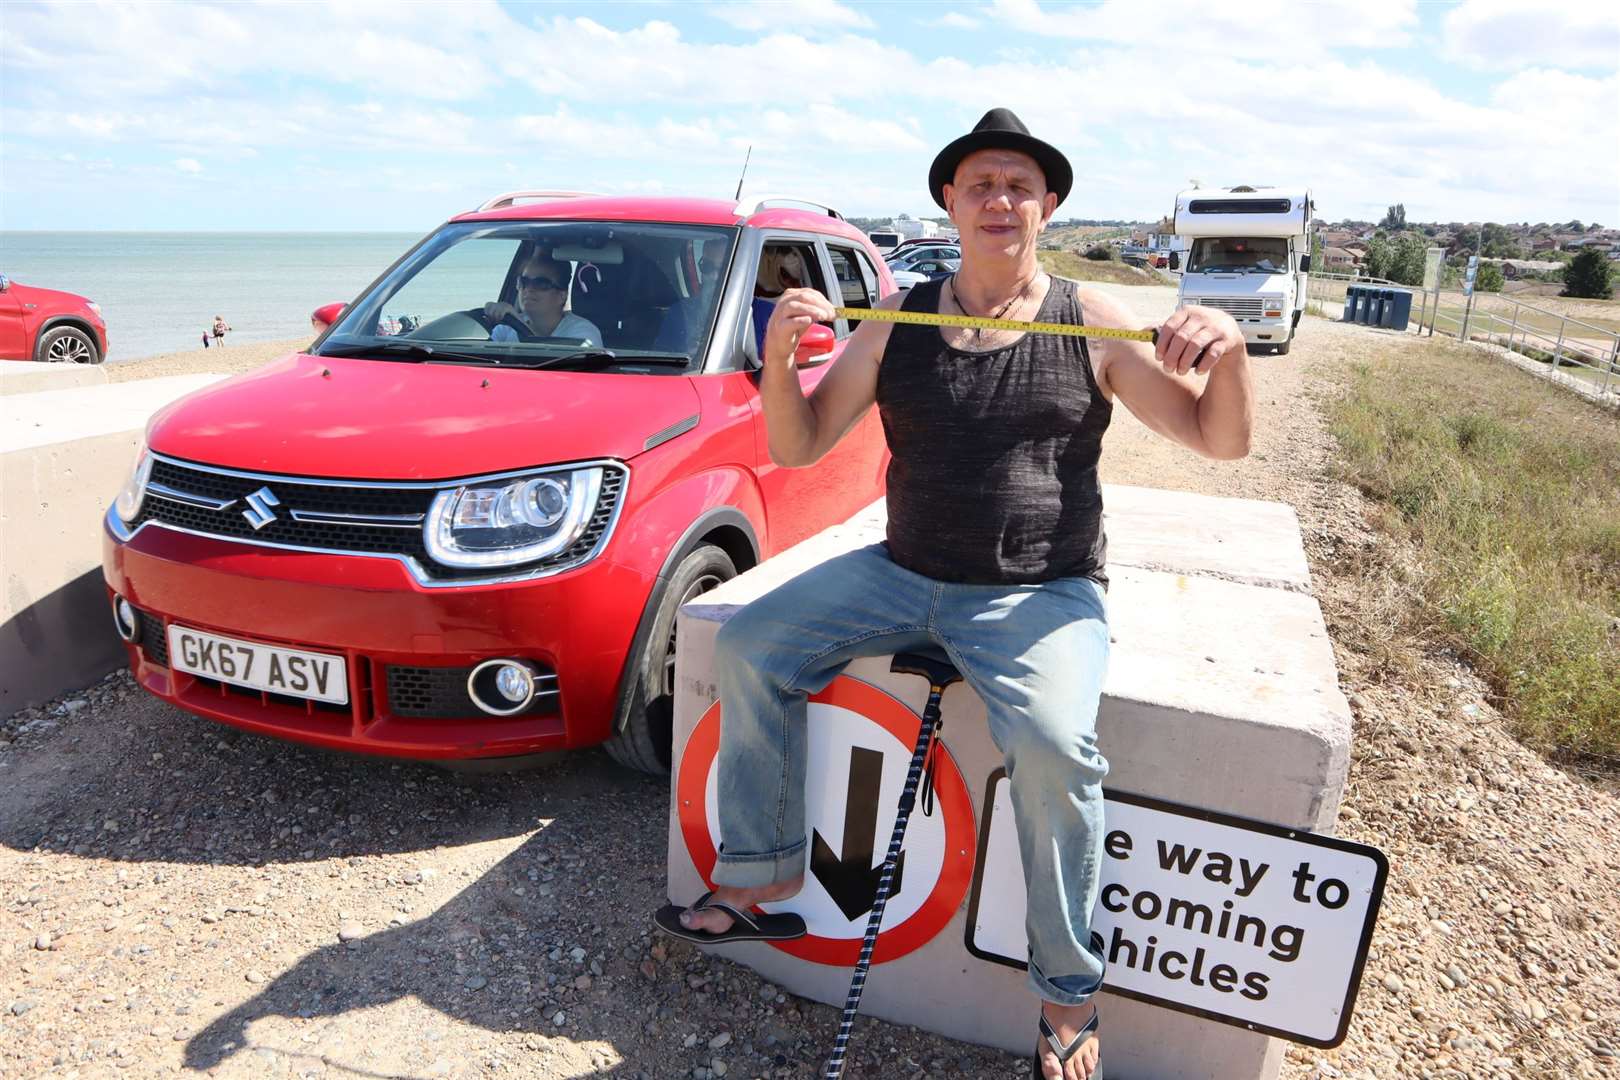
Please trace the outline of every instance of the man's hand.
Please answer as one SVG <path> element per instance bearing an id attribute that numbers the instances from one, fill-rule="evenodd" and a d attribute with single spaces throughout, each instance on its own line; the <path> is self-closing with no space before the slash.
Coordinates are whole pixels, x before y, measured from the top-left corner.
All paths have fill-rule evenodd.
<path id="1" fill-rule="evenodd" d="M 1197 373 L 1206 375 L 1229 353 L 1246 349 L 1241 330 L 1230 314 L 1213 308 L 1198 306 L 1186 306 L 1175 311 L 1158 330 L 1155 357 L 1167 374 L 1186 374 L 1198 359 Z"/>
<path id="2" fill-rule="evenodd" d="M 837 317 L 834 305 L 823 295 L 814 289 L 799 288 L 785 291 L 778 300 L 765 330 L 763 365 L 767 368 L 794 368 L 794 354 L 803 335 L 811 326 L 819 322 L 830 322 Z"/>
<path id="3" fill-rule="evenodd" d="M 486 303 L 483 310 L 486 319 L 497 323 L 508 317 L 520 317 L 518 310 L 512 304 L 497 301 Z"/>

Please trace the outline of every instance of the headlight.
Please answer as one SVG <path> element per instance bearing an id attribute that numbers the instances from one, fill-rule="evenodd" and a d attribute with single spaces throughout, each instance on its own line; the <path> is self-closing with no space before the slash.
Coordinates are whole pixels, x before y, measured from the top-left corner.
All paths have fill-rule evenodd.
<path id="1" fill-rule="evenodd" d="M 603 475 L 602 467 L 553 471 L 486 484 L 462 486 L 437 494 L 425 523 L 425 545 L 430 556 L 441 565 L 460 568 L 503 567 L 544 559 L 567 549 L 584 531 L 596 507 Z"/>
<path id="2" fill-rule="evenodd" d="M 100 306 L 97 302 L 90 300 L 86 300 L 86 306 L 99 318 L 103 318 L 103 314 Z"/>
<path id="3" fill-rule="evenodd" d="M 133 524 L 139 514 L 142 507 L 153 464 L 153 460 L 143 441 L 138 449 L 137 461 L 129 477 L 115 499 L 115 511 L 120 519 L 126 524 Z"/>

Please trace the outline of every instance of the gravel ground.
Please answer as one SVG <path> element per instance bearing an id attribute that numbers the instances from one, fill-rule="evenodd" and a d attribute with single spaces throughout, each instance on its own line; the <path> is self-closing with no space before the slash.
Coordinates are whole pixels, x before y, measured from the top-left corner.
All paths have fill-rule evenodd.
<path id="1" fill-rule="evenodd" d="M 105 365 L 108 381 L 114 383 L 154 377 L 214 372 L 234 374 L 251 370 L 289 353 L 303 348 L 310 343 L 309 337 L 283 341 L 233 344 L 223 347 L 200 348 Z"/>
<path id="2" fill-rule="evenodd" d="M 649 934 L 647 914 L 663 900 L 665 785 L 618 769 L 597 752 L 569 755 L 529 774 L 474 776 L 318 752 L 249 736 L 172 710 L 137 690 L 122 671 L 97 686 L 0 724 L 0 1076 L 445 1077 L 813 1077 L 836 1025 L 836 1010 L 785 995 L 747 970 Z M 1469 671 L 1438 647 L 1388 634 L 1377 621 L 1388 563 L 1404 556 L 1366 528 L 1358 494 L 1334 479 L 1317 404 L 1347 360 L 1422 346 L 1410 338 L 1309 319 L 1291 356 L 1255 358 L 1259 432 L 1253 455 L 1238 463 L 1208 463 L 1161 442 L 1120 410 L 1105 455 L 1105 480 L 1290 502 L 1296 509 L 1358 727 L 1340 834 L 1384 849 L 1392 872 L 1349 1039 L 1335 1051 L 1289 1046 L 1283 1077 L 1587 1078 L 1620 1076 L 1620 791 L 1612 777 L 1588 777 L 1551 767 L 1510 739 Z M 1024 1061 L 907 1028 L 862 1021 L 850 1076 L 1027 1077 Z M 172 375 L 180 363 L 245 355 L 235 348 L 114 366 Z M 1146 317 L 1164 312 L 1170 290 L 1118 289 Z"/>

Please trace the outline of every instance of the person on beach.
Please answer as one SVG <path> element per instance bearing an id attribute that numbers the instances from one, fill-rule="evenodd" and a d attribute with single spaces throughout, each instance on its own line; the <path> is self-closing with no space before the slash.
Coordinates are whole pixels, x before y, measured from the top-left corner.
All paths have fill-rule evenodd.
<path id="1" fill-rule="evenodd" d="M 1040 1001 L 1037 1075 L 1053 1080 L 1085 1080 L 1099 1069 L 1099 1023 L 1093 997 L 1104 983 L 1105 953 L 1090 929 L 1102 862 L 1104 757 L 1097 746 L 1095 723 L 1109 644 L 1099 462 L 1102 440 L 1116 400 L 1157 432 L 1207 457 L 1233 460 L 1248 453 L 1253 409 L 1243 334 L 1229 314 L 1195 305 L 1179 309 L 1160 326 L 1156 343 L 863 321 L 808 399 L 801 391 L 793 354 L 807 328 L 836 319 L 833 302 L 812 289 L 794 288 L 778 298 L 766 329 L 760 387 L 772 459 L 786 467 L 804 467 L 824 456 L 875 402 L 892 455 L 887 482 L 887 541 L 823 562 L 746 607 L 727 622 L 715 644 L 722 731 L 718 760 L 720 847 L 712 891 L 684 909 L 671 903 L 655 915 L 660 929 L 693 941 L 773 940 L 804 935 L 801 916 L 751 911 L 756 904 L 790 898 L 803 887 L 805 868 L 806 702 L 856 657 L 941 649 L 985 703 L 990 733 L 1004 756 L 1026 879 L 1030 985 Z M 1011 111 L 997 108 L 938 154 L 929 173 L 930 192 L 960 231 L 963 258 L 956 274 L 880 301 L 883 308 L 1123 328 L 1140 322 L 1108 293 L 1045 274 L 1036 259 L 1037 238 L 1073 185 L 1071 165 L 1058 149 L 1034 137 Z"/>
<path id="2" fill-rule="evenodd" d="M 222 315 L 216 315 L 212 328 L 212 335 L 216 346 L 223 347 L 226 333 L 232 329 L 225 321 Z"/>
<path id="3" fill-rule="evenodd" d="M 600 330 L 588 320 L 565 309 L 572 278 L 572 270 L 569 262 L 552 258 L 537 250 L 525 261 L 517 279 L 517 306 L 500 301 L 487 303 L 484 308 L 485 317 L 492 323 L 491 340 L 497 342 L 515 342 L 524 337 L 561 338 L 577 341 L 585 345 L 600 346 L 603 342 Z M 514 322 L 524 328 L 522 333 L 514 326 Z"/>
<path id="4" fill-rule="evenodd" d="M 202 338 L 202 346 L 205 350 L 209 347 L 210 331 L 206 328 L 201 336 Z"/>

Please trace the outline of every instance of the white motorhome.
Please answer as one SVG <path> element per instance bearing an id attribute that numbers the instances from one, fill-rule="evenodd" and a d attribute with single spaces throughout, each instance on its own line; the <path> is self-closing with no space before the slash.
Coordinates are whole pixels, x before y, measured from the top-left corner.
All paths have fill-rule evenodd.
<path id="1" fill-rule="evenodd" d="M 1313 206 L 1309 190 L 1242 186 L 1223 189 L 1192 189 L 1178 194 L 1173 219 L 1174 234 L 1187 239 L 1187 249 L 1171 261 L 1183 267 L 1177 305 L 1203 305 L 1227 311 L 1236 319 L 1251 347 L 1269 345 L 1279 354 L 1288 353 L 1306 302 Z"/>

